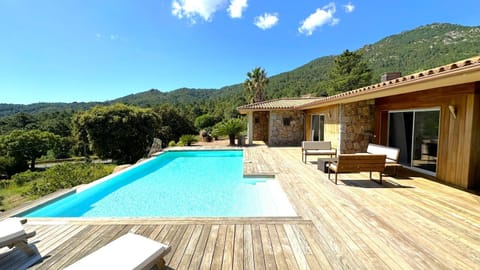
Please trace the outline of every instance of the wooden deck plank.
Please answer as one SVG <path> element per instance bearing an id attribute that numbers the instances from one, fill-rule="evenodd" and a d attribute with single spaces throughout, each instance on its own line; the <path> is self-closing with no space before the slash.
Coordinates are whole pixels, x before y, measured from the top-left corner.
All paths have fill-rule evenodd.
<path id="1" fill-rule="evenodd" d="M 285 261 L 287 265 L 286 269 L 290 269 L 294 270 L 298 269 L 297 261 L 296 260 L 291 246 L 288 240 L 288 238 L 285 232 L 283 225 L 274 225 L 279 239 L 279 244 L 282 249 Z"/>
<path id="2" fill-rule="evenodd" d="M 187 225 L 185 232 L 181 238 L 175 251 L 175 254 L 179 254 L 175 256 L 170 261 L 168 265 L 173 269 L 177 269 L 185 254 L 186 249 L 192 237 L 195 227 L 195 225 Z"/>
<path id="3" fill-rule="evenodd" d="M 191 236 L 186 247 L 182 258 L 177 268 L 180 269 L 189 269 L 191 261 L 195 251 L 195 249 L 199 241 L 202 231 L 202 225 L 194 225 L 194 228 Z"/>
<path id="4" fill-rule="evenodd" d="M 279 269 L 287 269 L 288 267 L 284 256 L 282 247 L 275 225 L 266 225 L 273 252 L 274 260 L 275 258 L 276 268 Z"/>
<path id="5" fill-rule="evenodd" d="M 207 243 L 211 232 L 211 226 L 212 225 L 208 224 L 202 226 L 202 230 L 197 245 L 196 245 L 192 260 L 191 261 L 189 270 L 190 269 L 199 269 L 203 260 L 204 255 L 206 248 Z"/>
<path id="6" fill-rule="evenodd" d="M 167 265 L 170 265 L 170 263 L 180 261 L 183 256 L 183 251 L 180 245 L 180 243 L 182 240 L 184 236 L 187 229 L 190 225 L 177 225 L 178 229 L 176 231 L 174 235 L 171 235 L 172 239 L 169 243 L 171 247 L 171 251 L 170 252 L 165 258 Z"/>
<path id="7" fill-rule="evenodd" d="M 244 269 L 244 225 L 236 225 L 235 228 L 234 246 L 233 263 L 233 270 L 240 270 Z"/>
<path id="8" fill-rule="evenodd" d="M 286 224 L 283 226 L 287 237 L 291 247 L 297 263 L 299 269 L 301 270 L 310 269 L 307 260 L 303 251 L 301 245 L 290 224 Z"/>
<path id="9" fill-rule="evenodd" d="M 267 225 L 260 225 L 261 243 L 262 243 L 264 262 L 265 260 L 265 265 L 266 269 L 277 269 L 277 267 L 273 249 L 271 243 L 270 236 Z"/>
<path id="10" fill-rule="evenodd" d="M 252 226 L 252 234 L 253 252 L 254 264 L 254 268 L 259 270 L 262 269 L 266 269 L 265 262 L 265 258 L 263 250 L 261 235 L 260 229 L 260 225 L 256 224 Z"/>
<path id="11" fill-rule="evenodd" d="M 244 264 L 244 269 L 255 269 L 254 254 L 253 242 L 252 229 L 252 225 L 244 225 L 244 241 L 243 245 L 244 249 L 243 248 L 244 257 L 244 261 L 243 266 Z"/>
<path id="12" fill-rule="evenodd" d="M 216 242 L 219 230 L 219 225 L 212 225 L 204 251 L 200 267 L 200 269 L 207 269 L 211 266 Z"/>
<path id="13" fill-rule="evenodd" d="M 212 261 L 210 267 L 213 270 L 221 269 L 222 267 L 225 244 L 227 229 L 227 225 L 219 225 L 219 228 L 216 241 L 214 247 L 212 258 Z"/>
<path id="14" fill-rule="evenodd" d="M 235 225 L 227 225 L 227 230 L 225 240 L 224 250 L 223 254 L 222 269 L 231 270 L 233 267 L 233 257 L 235 253 L 234 247 L 235 237 L 235 231 L 236 233 Z"/>
<path id="15" fill-rule="evenodd" d="M 48 256 L 44 256 L 45 260 L 38 269 L 53 269 L 58 267 L 54 267 L 58 261 L 63 261 L 70 264 L 74 262 L 74 260 L 70 261 L 67 260 L 67 256 L 75 257 L 75 250 L 86 250 L 94 244 L 97 240 L 98 232 L 102 230 L 101 226 L 88 226 L 83 230 L 78 233 L 75 238 L 70 238 L 74 241 L 65 242 L 56 248 Z M 62 233 L 57 236 L 62 236 Z"/>

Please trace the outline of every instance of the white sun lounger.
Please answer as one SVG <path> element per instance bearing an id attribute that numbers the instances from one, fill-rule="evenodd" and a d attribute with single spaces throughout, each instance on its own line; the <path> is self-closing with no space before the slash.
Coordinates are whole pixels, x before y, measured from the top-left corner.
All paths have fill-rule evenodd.
<path id="1" fill-rule="evenodd" d="M 23 226 L 27 221 L 26 219 L 14 218 L 10 218 L 0 221 L 0 248 L 6 246 L 10 248 L 16 247 L 20 249 L 29 255 L 33 255 L 35 253 L 33 249 L 28 245 L 27 239 L 34 236 L 35 232 L 26 233 Z"/>
<path id="2" fill-rule="evenodd" d="M 151 269 L 155 266 L 159 269 L 166 269 L 165 262 L 163 258 L 170 250 L 170 246 L 158 242 L 140 235 L 132 233 L 127 233 L 96 251 L 90 254 L 64 269 L 70 270 L 81 269 L 97 270 L 95 269 L 114 269 L 118 270 L 123 269 L 127 270 L 140 269 Z"/>

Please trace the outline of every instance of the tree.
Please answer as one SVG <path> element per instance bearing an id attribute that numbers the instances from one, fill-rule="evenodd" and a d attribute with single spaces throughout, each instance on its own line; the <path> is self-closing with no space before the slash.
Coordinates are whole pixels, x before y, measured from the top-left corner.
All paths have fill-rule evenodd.
<path id="1" fill-rule="evenodd" d="M 246 94 L 246 99 L 253 103 L 264 101 L 265 97 L 264 96 L 264 91 L 269 81 L 266 71 L 259 67 L 257 67 L 251 71 L 247 73 L 247 78 L 244 83 L 244 87 Z"/>
<path id="2" fill-rule="evenodd" d="M 198 116 L 195 120 L 195 124 L 194 122 L 195 127 L 201 130 L 202 129 L 209 128 L 213 126 L 219 121 L 218 118 L 212 115 L 208 114 L 203 114 L 205 115 Z"/>
<path id="3" fill-rule="evenodd" d="M 37 130 L 15 130 L 7 135 L 1 137 L 0 141 L 7 156 L 10 156 L 14 158 L 16 164 L 25 164 L 30 160 L 30 169 L 35 170 L 35 163 L 36 159 L 46 154 L 48 150 L 52 149 L 60 140 L 60 136 L 54 134 L 49 132 Z"/>
<path id="4" fill-rule="evenodd" d="M 84 141 L 86 136 L 90 147 L 100 158 L 111 158 L 121 163 L 131 163 L 135 162 L 146 154 L 150 145 L 152 144 L 159 122 L 159 116 L 150 109 L 143 109 L 133 106 L 129 106 L 122 104 L 115 104 L 108 106 L 97 106 L 75 116 L 73 121 L 74 129 L 77 132 L 76 137 Z"/>
<path id="5" fill-rule="evenodd" d="M 159 129 L 157 135 L 162 141 L 164 147 L 171 141 L 178 141 L 182 134 L 193 134 L 197 132 L 192 122 L 185 116 L 181 114 L 177 108 L 169 105 L 165 105 L 155 108 L 154 110 L 159 116 L 160 120 Z"/>
<path id="6" fill-rule="evenodd" d="M 215 125 L 214 129 L 214 133 L 221 136 L 228 135 L 230 141 L 230 145 L 235 145 L 235 137 L 237 136 L 246 129 L 246 125 L 244 121 L 242 119 L 238 118 L 230 118 L 232 119 L 225 120 Z"/>
<path id="7" fill-rule="evenodd" d="M 333 67 L 329 74 L 329 81 L 327 84 L 327 92 L 329 95 L 333 95 L 366 86 L 371 84 L 372 78 L 372 71 L 362 59 L 362 53 L 350 52 L 349 50 L 345 50 L 342 54 L 336 57 L 334 61 Z"/>

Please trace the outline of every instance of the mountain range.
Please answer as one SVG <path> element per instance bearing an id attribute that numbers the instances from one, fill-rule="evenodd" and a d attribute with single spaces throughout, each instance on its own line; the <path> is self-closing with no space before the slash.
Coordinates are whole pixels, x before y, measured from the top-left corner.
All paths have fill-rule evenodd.
<path id="1" fill-rule="evenodd" d="M 366 45 L 359 49 L 374 74 L 374 83 L 379 81 L 380 75 L 386 72 L 400 72 L 405 75 L 468 58 L 480 54 L 480 26 L 466 26 L 442 23 L 434 23 L 389 36 L 373 44 Z M 241 83 L 217 89 L 190 89 L 184 88 L 166 92 L 153 89 L 107 101 L 92 102 L 56 103 L 36 103 L 27 105 L 13 104 L 0 104 L 0 117 L 11 115 L 20 112 L 24 112 L 33 114 L 41 112 L 50 112 L 66 110 L 84 110 L 99 104 L 123 103 L 141 106 L 152 106 L 164 104 L 181 104 L 185 105 L 206 102 L 214 103 L 218 101 L 235 100 L 230 106 L 242 105 L 243 99 L 243 87 Z M 307 95 L 312 95 L 316 96 L 325 94 L 323 87 L 333 63 L 335 55 L 319 57 L 308 63 L 293 70 L 272 76 L 266 90 L 266 98 L 297 97 Z"/>

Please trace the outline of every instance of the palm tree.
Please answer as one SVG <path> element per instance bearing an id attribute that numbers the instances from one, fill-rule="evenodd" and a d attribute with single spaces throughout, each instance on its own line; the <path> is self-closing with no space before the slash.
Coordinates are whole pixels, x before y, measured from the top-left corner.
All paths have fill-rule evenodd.
<path id="1" fill-rule="evenodd" d="M 216 124 L 213 130 L 214 134 L 223 136 L 224 135 L 229 135 L 230 145 L 235 145 L 235 137 L 239 135 L 240 133 L 246 129 L 246 125 L 244 121 L 242 119 L 236 118 L 230 118 L 230 119 L 222 121 L 222 122 Z"/>
<path id="2" fill-rule="evenodd" d="M 264 101 L 264 90 L 269 82 L 266 71 L 263 68 L 258 67 L 247 73 L 247 78 L 244 83 L 244 88 L 246 92 L 247 100 L 250 100 L 252 103 Z"/>

